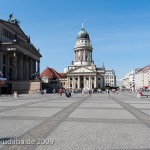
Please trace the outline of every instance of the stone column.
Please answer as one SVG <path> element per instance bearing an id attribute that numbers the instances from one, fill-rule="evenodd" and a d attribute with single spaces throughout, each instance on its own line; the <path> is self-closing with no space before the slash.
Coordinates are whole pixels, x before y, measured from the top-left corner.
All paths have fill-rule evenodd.
<path id="1" fill-rule="evenodd" d="M 83 59 L 83 51 L 80 51 L 80 61 L 84 60 Z"/>
<path id="2" fill-rule="evenodd" d="M 26 56 L 25 63 L 25 68 L 26 80 L 29 80 L 29 67 L 28 56 Z"/>
<path id="3" fill-rule="evenodd" d="M 37 71 L 40 75 L 40 61 L 37 61 Z"/>
<path id="4" fill-rule="evenodd" d="M 28 56 L 24 55 L 23 56 L 23 80 L 26 80 L 26 72 L 27 74 L 26 70 L 27 66 L 26 65 L 26 57 Z"/>
<path id="5" fill-rule="evenodd" d="M 68 88 L 70 88 L 70 77 L 68 77 Z"/>
<path id="6" fill-rule="evenodd" d="M 78 60 L 78 51 L 76 51 L 76 63 Z"/>
<path id="7" fill-rule="evenodd" d="M 99 87 L 103 88 L 102 87 L 104 88 L 105 84 L 104 86 L 105 81 L 104 83 L 104 78 L 102 76 L 100 84 L 102 85 Z"/>
<path id="8" fill-rule="evenodd" d="M 77 76 L 74 78 L 76 78 L 75 81 L 75 88 L 78 89 L 78 83 Z"/>
<path id="9" fill-rule="evenodd" d="M 10 55 L 8 54 L 6 54 L 6 67 L 5 65 L 6 69 L 6 77 L 9 81 L 10 80 L 9 71 L 9 59 Z"/>
<path id="10" fill-rule="evenodd" d="M 23 65 L 23 55 L 21 53 L 19 56 L 19 67 L 18 65 L 19 73 L 18 71 L 19 80 L 23 80 L 23 71 L 24 73 L 23 68 L 24 68 Z"/>
<path id="11" fill-rule="evenodd" d="M 92 61 L 91 52 L 90 53 L 90 61 Z"/>
<path id="12" fill-rule="evenodd" d="M 72 89 L 74 86 L 74 80 L 72 76 L 72 82 L 71 80 L 72 84 Z"/>
<path id="13" fill-rule="evenodd" d="M 33 60 L 33 73 L 37 72 L 36 71 L 36 60 Z"/>
<path id="14" fill-rule="evenodd" d="M 86 56 L 85 58 L 86 53 L 85 55 L 85 48 L 84 51 L 84 56 L 83 60 L 86 61 Z"/>
<path id="15" fill-rule="evenodd" d="M 86 88 L 86 79 L 84 75 L 83 78 L 84 82 L 83 80 L 84 86 L 82 87 Z"/>
<path id="16" fill-rule="evenodd" d="M 91 77 L 89 75 L 89 87 L 91 90 Z"/>
<path id="17" fill-rule="evenodd" d="M 78 50 L 77 53 L 77 61 L 79 61 L 79 56 L 80 58 L 79 52 Z"/>
<path id="18" fill-rule="evenodd" d="M 72 89 L 75 89 L 75 77 L 72 77 Z"/>
<path id="19" fill-rule="evenodd" d="M 15 51 L 13 54 L 13 79 L 16 80 L 17 80 L 17 53 Z"/>
<path id="20" fill-rule="evenodd" d="M 96 76 L 95 75 L 94 84 L 94 88 L 96 88 L 97 87 L 96 82 L 97 84 L 96 80 Z"/>
<path id="21" fill-rule="evenodd" d="M 74 63 L 76 60 L 76 51 L 74 51 Z"/>
<path id="22" fill-rule="evenodd" d="M 75 60 L 76 62 L 78 57 L 77 56 L 78 54 L 76 50 L 75 54 L 76 56 Z"/>
<path id="23" fill-rule="evenodd" d="M 33 61 L 31 57 L 30 59 L 30 74 L 29 75 L 30 79 L 31 79 L 33 72 Z"/>
<path id="24" fill-rule="evenodd" d="M 80 89 L 80 76 L 78 76 L 78 89 Z"/>

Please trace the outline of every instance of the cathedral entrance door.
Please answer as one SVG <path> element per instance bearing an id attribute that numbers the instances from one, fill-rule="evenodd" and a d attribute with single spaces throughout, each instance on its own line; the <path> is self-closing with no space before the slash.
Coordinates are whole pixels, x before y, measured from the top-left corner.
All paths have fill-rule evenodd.
<path id="1" fill-rule="evenodd" d="M 80 88 L 83 89 L 84 87 L 84 77 L 82 76 L 80 76 Z"/>

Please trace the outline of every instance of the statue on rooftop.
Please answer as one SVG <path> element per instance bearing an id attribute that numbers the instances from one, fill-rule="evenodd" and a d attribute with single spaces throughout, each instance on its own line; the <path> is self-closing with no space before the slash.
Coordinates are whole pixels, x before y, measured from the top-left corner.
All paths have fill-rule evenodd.
<path id="1" fill-rule="evenodd" d="M 20 22 L 20 21 L 16 19 L 13 15 L 13 14 L 12 12 L 9 16 L 9 17 L 8 21 L 12 23 L 19 24 Z"/>

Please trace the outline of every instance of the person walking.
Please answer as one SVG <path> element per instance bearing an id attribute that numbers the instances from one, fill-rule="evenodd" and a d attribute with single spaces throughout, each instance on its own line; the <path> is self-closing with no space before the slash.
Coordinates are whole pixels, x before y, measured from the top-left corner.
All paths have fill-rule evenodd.
<path id="1" fill-rule="evenodd" d="M 62 96 L 62 89 L 60 87 L 59 91 L 59 95 Z"/>
<path id="2" fill-rule="evenodd" d="M 91 93 L 93 94 L 94 90 L 92 87 Z"/>
<path id="3" fill-rule="evenodd" d="M 54 96 L 55 95 L 56 91 L 54 87 L 53 92 Z"/>
<path id="4" fill-rule="evenodd" d="M 110 92 L 107 88 L 106 94 L 107 93 L 108 96 Z"/>

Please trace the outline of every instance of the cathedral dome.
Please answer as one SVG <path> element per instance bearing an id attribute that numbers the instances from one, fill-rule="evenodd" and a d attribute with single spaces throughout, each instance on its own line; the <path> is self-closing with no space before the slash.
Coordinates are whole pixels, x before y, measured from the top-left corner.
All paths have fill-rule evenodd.
<path id="1" fill-rule="evenodd" d="M 84 38 L 90 40 L 89 35 L 85 30 L 83 27 L 80 32 L 78 34 L 77 39 Z"/>

